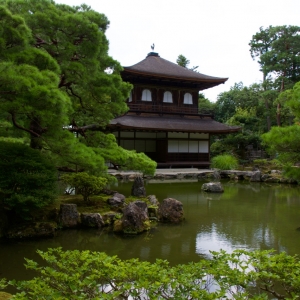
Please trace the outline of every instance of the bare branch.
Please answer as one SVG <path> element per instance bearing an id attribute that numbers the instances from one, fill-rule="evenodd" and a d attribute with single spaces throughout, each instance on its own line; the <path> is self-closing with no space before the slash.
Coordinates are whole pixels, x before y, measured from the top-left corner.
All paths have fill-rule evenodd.
<path id="1" fill-rule="evenodd" d="M 12 121 L 14 126 L 19 129 L 29 133 L 34 136 L 36 137 L 40 137 L 40 134 L 37 133 L 20 125 L 16 122 L 15 114 L 14 113 L 10 113 L 12 117 Z"/>

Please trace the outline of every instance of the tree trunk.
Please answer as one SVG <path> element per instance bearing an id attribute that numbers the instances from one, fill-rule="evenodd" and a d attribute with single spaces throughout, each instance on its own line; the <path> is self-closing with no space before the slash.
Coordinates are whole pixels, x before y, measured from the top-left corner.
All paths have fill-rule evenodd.
<path id="1" fill-rule="evenodd" d="M 30 125 L 30 130 L 38 135 L 31 134 L 30 147 L 34 149 L 42 149 L 42 141 L 41 136 L 43 132 L 43 131 L 40 125 L 39 118 L 37 117 L 35 117 L 31 120 Z"/>
<path id="2" fill-rule="evenodd" d="M 267 113 L 266 119 L 267 125 L 267 131 L 270 131 L 271 127 L 271 122 L 269 114 L 269 106 L 268 99 L 265 99 L 265 105 Z M 266 77 L 267 75 L 264 71 L 263 76 L 263 83 L 265 83 Z M 264 91 L 266 91 L 266 88 L 264 84 L 263 85 Z"/>

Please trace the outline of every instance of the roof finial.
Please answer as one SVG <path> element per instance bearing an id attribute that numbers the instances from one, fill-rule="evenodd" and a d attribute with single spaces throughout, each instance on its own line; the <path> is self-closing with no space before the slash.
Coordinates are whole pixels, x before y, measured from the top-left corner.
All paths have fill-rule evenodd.
<path id="1" fill-rule="evenodd" d="M 154 42 L 151 46 L 152 51 L 154 51 L 155 46 Z"/>

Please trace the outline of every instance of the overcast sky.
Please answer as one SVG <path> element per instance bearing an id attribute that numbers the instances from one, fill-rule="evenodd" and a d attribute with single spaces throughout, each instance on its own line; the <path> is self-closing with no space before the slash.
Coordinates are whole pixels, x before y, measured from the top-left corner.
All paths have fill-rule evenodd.
<path id="1" fill-rule="evenodd" d="M 201 73 L 212 76 L 229 78 L 225 84 L 203 91 L 206 97 L 214 103 L 217 99 L 217 95 L 228 90 L 237 82 L 243 82 L 245 86 L 263 80 L 258 63 L 251 58 L 248 45 L 253 35 L 258 32 L 261 25 L 265 28 L 271 25 L 295 25 L 300 26 L 300 0 L 188 0 L 182 1 L 172 0 L 56 0 L 57 3 L 64 3 L 72 6 L 84 3 L 89 5 L 95 10 L 106 15 L 110 21 L 110 26 L 106 34 L 110 43 L 109 54 L 124 66 L 131 66 L 144 59 L 151 50 L 150 46 L 154 43 L 156 52 L 163 58 L 175 63 L 180 53 L 190 60 L 190 67 L 199 66 L 197 70 Z"/>

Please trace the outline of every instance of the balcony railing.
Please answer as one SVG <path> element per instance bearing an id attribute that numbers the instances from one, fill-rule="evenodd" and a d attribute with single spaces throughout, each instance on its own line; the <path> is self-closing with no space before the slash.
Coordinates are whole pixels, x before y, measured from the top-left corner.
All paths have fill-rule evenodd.
<path id="1" fill-rule="evenodd" d="M 209 110 L 199 110 L 198 108 L 192 107 L 185 107 L 187 106 L 182 107 L 167 105 L 142 104 L 138 104 L 128 103 L 127 104 L 129 108 L 129 112 L 134 112 L 138 114 L 143 113 L 152 113 L 165 114 L 186 115 L 200 116 L 204 117 L 206 116 L 213 117 L 213 112 Z"/>

